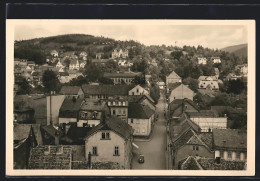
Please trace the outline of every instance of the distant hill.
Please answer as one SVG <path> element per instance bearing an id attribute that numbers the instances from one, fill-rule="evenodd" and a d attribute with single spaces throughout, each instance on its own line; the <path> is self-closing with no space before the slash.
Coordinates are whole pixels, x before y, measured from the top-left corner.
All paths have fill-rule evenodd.
<path id="1" fill-rule="evenodd" d="M 228 53 L 233 53 L 238 56 L 243 57 L 247 57 L 248 45 L 246 44 L 242 44 L 238 45 L 230 46 L 220 49 L 223 51 L 230 52 Z"/>

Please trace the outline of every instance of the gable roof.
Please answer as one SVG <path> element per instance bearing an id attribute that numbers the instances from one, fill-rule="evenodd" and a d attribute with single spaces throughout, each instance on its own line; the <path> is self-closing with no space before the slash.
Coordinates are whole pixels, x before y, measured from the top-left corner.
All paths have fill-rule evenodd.
<path id="1" fill-rule="evenodd" d="M 52 146 L 48 145 L 50 146 L 39 146 L 35 148 L 32 148 L 30 154 L 28 167 L 30 168 L 28 169 L 71 169 L 72 151 L 72 147 L 70 146 L 61 146 L 63 150 L 61 154 L 57 154 L 57 150 L 59 146 Z M 49 148 L 50 150 L 50 152 L 49 153 L 45 153 L 45 150 Z"/>
<path id="2" fill-rule="evenodd" d="M 190 105 L 195 109 L 198 111 L 199 111 L 199 108 L 198 107 L 192 100 L 188 99 L 176 99 L 172 101 L 169 105 L 169 113 L 171 116 L 174 115 L 174 114 L 175 110 L 182 106 L 183 108 L 183 109 L 182 113 L 179 114 L 182 114 L 185 110 L 184 108 L 185 104 L 189 104 Z M 175 116 L 179 116 L 180 115 L 176 115 L 175 113 Z"/>
<path id="3" fill-rule="evenodd" d="M 178 79 L 182 78 L 173 71 L 166 77 L 169 78 L 177 78 L 175 79 L 179 78 Z"/>
<path id="4" fill-rule="evenodd" d="M 111 130 L 113 131 L 125 139 L 130 139 L 132 134 L 132 127 L 127 123 L 123 121 L 120 118 L 114 117 L 109 118 L 109 119 L 102 122 L 98 125 L 92 128 L 87 134 L 85 138 L 87 138 L 99 131 L 102 130 Z"/>
<path id="5" fill-rule="evenodd" d="M 128 95 L 129 90 L 134 86 L 132 85 L 108 85 L 104 84 L 100 85 L 90 85 L 84 84 L 86 85 L 82 85 L 82 89 L 85 94 L 94 95 L 124 95 Z"/>
<path id="6" fill-rule="evenodd" d="M 245 131 L 237 129 L 214 129 L 212 130 L 213 136 L 213 143 L 215 148 L 219 148 L 234 149 L 241 149 L 243 150 L 247 148 L 247 134 Z"/>
<path id="7" fill-rule="evenodd" d="M 149 119 L 154 113 L 154 112 L 150 107 L 146 105 L 142 105 L 138 103 L 131 103 L 130 101 L 128 109 L 128 117 L 130 118 L 145 119 Z"/>
<path id="8" fill-rule="evenodd" d="M 29 135 L 31 128 L 31 126 L 34 133 L 36 140 L 39 145 L 41 145 L 43 144 L 41 132 L 40 128 L 40 124 L 14 124 L 13 131 L 13 140 L 17 140 L 22 141 L 20 140 L 26 139 L 30 136 Z"/>
<path id="9" fill-rule="evenodd" d="M 80 86 L 62 86 L 62 87 L 59 93 L 61 94 L 68 95 L 77 95 L 81 88 Z"/>
<path id="10" fill-rule="evenodd" d="M 149 96 L 151 95 L 145 94 L 143 95 L 135 95 L 127 96 L 128 103 L 129 102 L 130 102 L 141 103 L 139 102 L 143 99 L 146 99 L 153 104 L 156 102 Z"/>
<path id="11" fill-rule="evenodd" d="M 78 110 L 79 111 L 82 104 L 84 100 L 79 98 L 75 99 L 75 100 L 74 102 L 72 98 L 65 98 L 60 108 L 59 113 L 59 117 L 66 118 L 76 118 L 78 114 Z"/>

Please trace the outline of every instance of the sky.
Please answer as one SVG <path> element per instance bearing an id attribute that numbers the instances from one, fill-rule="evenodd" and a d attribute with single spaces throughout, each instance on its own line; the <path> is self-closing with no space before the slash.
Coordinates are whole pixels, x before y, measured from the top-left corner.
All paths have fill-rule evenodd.
<path id="1" fill-rule="evenodd" d="M 219 49 L 229 46 L 248 43 L 247 26 L 238 24 L 230 24 L 226 23 L 220 25 L 212 24 L 208 25 L 208 24 L 185 23 L 180 24 L 162 23 L 146 23 L 147 21 L 142 21 L 135 23 L 125 20 L 120 23 L 112 21 L 113 22 L 99 21 L 84 21 L 74 22 L 73 20 L 63 21 L 47 21 L 40 20 L 29 23 L 21 21 L 15 25 L 14 40 L 22 40 L 66 34 L 87 34 L 97 36 L 102 36 L 119 40 L 134 40 L 146 45 L 163 45 L 170 46 L 170 45 L 182 47 L 184 45 L 196 46 L 201 45 L 204 47 Z"/>

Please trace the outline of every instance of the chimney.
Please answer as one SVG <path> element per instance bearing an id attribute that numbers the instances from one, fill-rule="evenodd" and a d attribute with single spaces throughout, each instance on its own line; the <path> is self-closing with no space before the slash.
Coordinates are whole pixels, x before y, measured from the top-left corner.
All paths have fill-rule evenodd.
<path id="1" fill-rule="evenodd" d="M 59 134 L 57 130 L 55 133 L 55 145 L 59 145 Z"/>

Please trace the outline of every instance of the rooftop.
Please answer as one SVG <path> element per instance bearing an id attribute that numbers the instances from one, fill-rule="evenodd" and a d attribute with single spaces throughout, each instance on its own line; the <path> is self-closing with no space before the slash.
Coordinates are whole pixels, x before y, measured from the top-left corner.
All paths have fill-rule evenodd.
<path id="1" fill-rule="evenodd" d="M 113 78 L 117 77 L 120 78 L 134 78 L 136 76 L 140 76 L 141 74 L 141 72 L 136 72 L 138 73 L 132 72 L 117 73 L 109 73 L 105 72 L 104 75 L 104 77 Z"/>
<path id="2" fill-rule="evenodd" d="M 97 132 L 101 130 L 111 130 L 113 131 L 122 137 L 126 139 L 130 139 L 132 134 L 132 127 L 127 123 L 123 121 L 119 118 L 115 117 L 111 117 L 111 118 L 103 122 L 102 122 L 98 125 L 94 127 L 87 133 L 86 138 L 89 137 Z"/>
<path id="3" fill-rule="evenodd" d="M 62 87 L 59 93 L 61 94 L 68 95 L 76 95 L 80 92 L 78 91 L 82 88 L 79 86 L 62 86 Z"/>
<path id="4" fill-rule="evenodd" d="M 168 78 L 182 78 L 178 75 L 173 71 L 172 70 L 172 74 L 171 72 L 167 77 Z"/>
<path id="5" fill-rule="evenodd" d="M 129 103 L 128 113 L 128 117 L 131 118 L 145 119 L 149 119 L 155 112 L 151 109 L 150 110 L 149 106 L 140 104 L 138 103 Z"/>
<path id="6" fill-rule="evenodd" d="M 63 145 L 64 146 L 52 146 L 48 145 L 50 146 L 40 146 L 31 149 L 29 160 L 29 169 L 71 169 L 72 151 L 72 147 Z"/>
<path id="7" fill-rule="evenodd" d="M 245 131 L 237 129 L 214 129 L 212 130 L 213 136 L 213 144 L 215 148 L 236 149 L 240 149 L 244 150 L 247 149 L 247 134 Z"/>
<path id="8" fill-rule="evenodd" d="M 133 88 L 133 85 L 104 85 L 106 84 L 100 85 L 88 85 L 84 84 L 86 85 L 82 85 L 83 92 L 86 94 L 91 95 L 106 95 L 110 96 L 117 95 L 128 95 L 128 91 Z"/>

